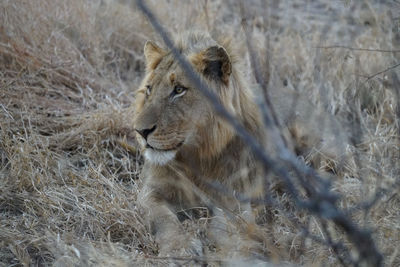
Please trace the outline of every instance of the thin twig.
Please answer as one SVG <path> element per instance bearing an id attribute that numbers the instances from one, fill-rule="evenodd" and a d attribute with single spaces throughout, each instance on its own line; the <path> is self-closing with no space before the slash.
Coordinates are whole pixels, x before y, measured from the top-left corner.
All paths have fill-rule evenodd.
<path id="1" fill-rule="evenodd" d="M 328 49 L 337 49 L 337 48 L 350 50 L 355 51 L 365 51 L 372 52 L 389 53 L 399 53 L 400 51 L 400 50 L 393 50 L 377 49 L 359 48 L 346 46 L 342 45 L 333 45 L 329 46 L 317 46 L 313 48 Z"/>
<path id="2" fill-rule="evenodd" d="M 367 77 L 367 79 L 363 82 L 365 83 L 377 76 L 384 73 L 396 68 L 399 66 L 400 66 L 400 63 L 398 63 L 381 71 L 371 75 Z"/>
<path id="3" fill-rule="evenodd" d="M 242 18 L 242 22 L 241 24 L 245 34 L 246 38 L 246 42 L 248 50 L 250 57 L 251 66 L 256 80 L 258 84 L 262 87 L 262 91 L 264 98 L 264 103 L 258 103 L 258 104 L 263 116 L 265 126 L 273 126 L 280 130 L 279 120 L 278 122 L 276 113 L 272 106 L 271 102 L 268 96 L 268 82 L 260 72 L 260 66 L 259 62 L 256 58 L 255 52 L 252 45 L 250 41 L 250 36 L 249 32 L 247 28 L 247 22 L 244 16 L 244 11 L 243 2 L 240 2 L 240 10 Z M 281 135 L 279 135 L 280 141 L 284 142 L 281 144 L 286 146 L 285 138 Z"/>

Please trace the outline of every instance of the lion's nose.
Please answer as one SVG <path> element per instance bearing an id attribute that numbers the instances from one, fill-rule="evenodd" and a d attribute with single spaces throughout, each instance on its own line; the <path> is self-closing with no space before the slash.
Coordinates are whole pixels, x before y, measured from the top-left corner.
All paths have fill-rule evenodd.
<path id="1" fill-rule="evenodd" d="M 153 132 L 154 132 L 154 131 L 156 128 L 155 124 L 152 128 L 148 129 L 141 129 L 143 130 L 136 129 L 137 132 L 146 140 L 147 140 L 148 135 Z"/>

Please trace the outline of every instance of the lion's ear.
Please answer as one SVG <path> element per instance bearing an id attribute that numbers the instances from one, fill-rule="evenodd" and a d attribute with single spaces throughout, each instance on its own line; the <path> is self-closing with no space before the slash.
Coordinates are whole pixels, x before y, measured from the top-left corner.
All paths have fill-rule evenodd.
<path id="1" fill-rule="evenodd" d="M 232 71 L 231 61 L 227 52 L 223 47 L 219 46 L 211 46 L 193 57 L 192 61 L 197 68 L 207 77 L 211 79 L 222 81 L 226 86 L 229 82 L 229 78 Z"/>
<path id="2" fill-rule="evenodd" d="M 164 55 L 165 55 L 165 51 L 153 42 L 151 41 L 147 41 L 145 44 L 144 49 L 144 53 L 146 61 L 146 67 L 151 70 L 156 68 L 159 63 Z"/>

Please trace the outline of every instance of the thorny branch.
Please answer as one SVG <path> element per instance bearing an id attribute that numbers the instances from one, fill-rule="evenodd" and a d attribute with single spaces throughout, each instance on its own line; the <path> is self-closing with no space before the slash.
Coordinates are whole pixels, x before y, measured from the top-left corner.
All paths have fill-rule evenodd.
<path id="1" fill-rule="evenodd" d="M 359 229 L 346 214 L 339 210 L 336 204 L 338 197 L 330 192 L 330 185 L 321 178 L 314 170 L 298 160 L 292 153 L 283 146 L 280 146 L 279 155 L 280 159 L 272 159 L 253 136 L 249 134 L 246 130 L 233 115 L 228 112 L 219 102 L 218 98 L 206 84 L 202 82 L 200 78 L 186 59 L 173 44 L 171 39 L 152 12 L 146 5 L 143 0 L 136 0 L 137 4 L 142 13 L 146 16 L 154 28 L 160 35 L 167 46 L 175 57 L 187 76 L 196 87 L 210 102 L 218 115 L 225 119 L 236 131 L 246 144 L 250 147 L 254 154 L 263 165 L 266 170 L 270 170 L 283 180 L 285 184 L 287 192 L 292 198 L 296 206 L 318 216 L 320 218 L 330 220 L 344 231 L 349 239 L 357 249 L 359 254 L 359 260 L 352 265 L 358 266 L 360 262 L 372 266 L 382 266 L 382 256 L 377 249 L 370 233 L 364 230 Z M 308 189 L 302 181 L 302 177 L 313 178 L 318 181 L 322 181 L 311 192 L 308 199 L 302 199 L 292 178 L 296 178 L 300 181 L 300 185 Z M 290 162 L 290 166 L 295 172 L 296 176 L 294 177 L 288 172 L 286 164 Z M 273 123 L 273 118 L 269 117 L 269 121 Z M 348 262 L 354 262 L 350 258 Z"/>

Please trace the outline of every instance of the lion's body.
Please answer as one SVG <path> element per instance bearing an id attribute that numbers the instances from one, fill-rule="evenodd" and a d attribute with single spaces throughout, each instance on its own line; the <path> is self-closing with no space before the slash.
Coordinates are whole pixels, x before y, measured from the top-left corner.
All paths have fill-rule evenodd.
<path id="1" fill-rule="evenodd" d="M 139 201 L 146 211 L 146 216 L 151 224 L 162 251 L 166 253 L 187 245 L 179 243 L 186 239 L 182 236 L 177 215 L 179 211 L 201 206 L 209 208 L 216 205 L 235 212 L 240 208 L 232 192 L 248 197 L 262 194 L 264 186 L 259 178 L 263 171 L 253 154 L 236 133 L 224 120 L 215 115 L 212 107 L 201 93 L 192 87 L 170 52 L 165 51 L 152 43 L 146 43 L 145 54 L 147 62 L 147 72 L 137 96 L 135 107 L 135 127 L 139 133 L 138 138 L 143 146 L 146 161 L 143 170 L 142 176 L 145 182 Z M 240 60 L 226 43 L 218 43 L 206 34 L 190 33 L 178 40 L 177 46 L 203 78 L 219 97 L 224 107 L 238 118 L 241 124 L 263 145 L 271 140 L 263 125 L 260 113 L 254 100 L 253 91 L 240 70 Z M 274 108 L 286 132 L 298 138 L 303 138 L 302 130 L 317 125 L 310 126 L 310 114 L 305 114 L 313 108 L 307 101 L 293 92 L 279 91 L 270 95 Z M 291 103 L 295 98 L 302 111 L 290 110 Z M 297 140 L 292 140 L 288 146 L 295 149 Z M 217 186 L 222 186 L 226 192 L 217 191 Z M 324 131 L 319 130 L 320 139 L 324 138 Z M 200 246 L 190 238 L 193 247 Z M 318 139 L 306 139 L 313 142 Z M 171 240 L 182 240 L 175 243 Z"/>

